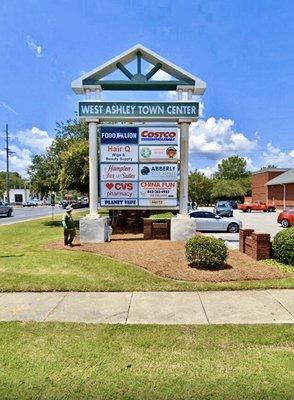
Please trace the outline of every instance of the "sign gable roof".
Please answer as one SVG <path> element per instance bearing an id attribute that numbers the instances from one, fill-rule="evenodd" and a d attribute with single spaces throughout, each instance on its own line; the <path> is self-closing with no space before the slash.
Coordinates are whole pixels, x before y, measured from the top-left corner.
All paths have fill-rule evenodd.
<path id="1" fill-rule="evenodd" d="M 185 85 L 192 89 L 194 94 L 202 95 L 206 88 L 206 83 L 196 76 L 177 66 L 141 44 L 137 44 L 131 48 L 115 57 L 98 67 L 86 73 L 76 80 L 72 82 L 71 86 L 75 93 L 79 94 L 83 94 L 87 88 L 95 89 L 95 87 L 101 86 L 103 90 L 108 88 L 102 79 L 117 69 L 121 69 L 124 74 L 131 80 L 129 81 L 117 81 L 115 85 L 122 85 L 112 90 L 140 90 L 153 90 L 159 83 L 148 79 L 160 69 L 177 79 L 179 81 L 168 81 L 160 82 L 160 86 L 157 87 L 158 90 L 175 90 L 177 86 Z M 140 73 L 133 76 L 129 71 L 124 68 L 124 65 L 141 56 L 146 61 L 155 65 L 154 72 L 146 76 Z M 113 89 L 110 85 L 108 91 Z M 135 84 L 138 84 L 136 89 Z"/>

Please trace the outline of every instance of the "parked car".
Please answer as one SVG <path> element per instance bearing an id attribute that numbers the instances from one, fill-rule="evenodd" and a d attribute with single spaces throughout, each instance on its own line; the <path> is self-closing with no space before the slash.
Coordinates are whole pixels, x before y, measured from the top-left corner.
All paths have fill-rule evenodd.
<path id="1" fill-rule="evenodd" d="M 211 212 L 205 211 L 194 211 L 189 213 L 190 217 L 196 218 L 196 224 L 197 230 L 202 231 L 223 231 L 233 233 L 237 233 L 242 226 L 242 222 L 236 218 L 222 217 Z"/>
<path id="2" fill-rule="evenodd" d="M 61 208 L 65 209 L 69 204 L 70 203 L 66 200 L 61 200 L 59 203 Z"/>
<path id="3" fill-rule="evenodd" d="M 240 204 L 238 208 L 244 212 L 251 212 L 252 210 L 257 211 L 270 212 L 274 212 L 276 208 L 274 204 L 272 203 L 267 203 L 259 201 L 255 201 L 257 202 L 247 202 Z"/>
<path id="4" fill-rule="evenodd" d="M 227 200 L 227 203 L 234 209 L 238 209 L 238 204 L 239 204 L 237 200 Z"/>
<path id="5" fill-rule="evenodd" d="M 288 210 L 286 210 L 282 211 L 278 216 L 277 221 L 279 223 L 283 226 L 281 227 L 287 228 L 293 226 L 294 226 L 294 209 L 286 211 Z"/>
<path id="6" fill-rule="evenodd" d="M 5 202 L 1 201 L 0 202 L 0 215 L 6 215 L 7 217 L 11 217 L 13 212 L 13 208 L 9 205 L 8 206 Z"/>
<path id="7" fill-rule="evenodd" d="M 36 200 L 28 200 L 28 201 L 23 203 L 22 206 L 25 207 L 37 207 L 38 205 L 38 201 Z"/>
<path id="8" fill-rule="evenodd" d="M 215 206 L 213 211 L 214 211 L 215 214 L 225 217 L 233 217 L 233 210 L 229 203 L 225 201 L 218 201 Z"/>

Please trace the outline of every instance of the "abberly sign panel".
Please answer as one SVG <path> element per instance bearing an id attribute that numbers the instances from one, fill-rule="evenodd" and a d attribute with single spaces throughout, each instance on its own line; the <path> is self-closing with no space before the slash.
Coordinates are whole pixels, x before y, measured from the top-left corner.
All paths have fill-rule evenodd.
<path id="1" fill-rule="evenodd" d="M 138 126 L 116 126 L 106 125 L 100 127 L 99 137 L 100 141 L 100 187 L 101 207 L 114 208 L 174 208 L 178 206 L 177 191 L 177 182 L 179 178 L 178 158 L 179 148 L 179 134 L 177 125 L 167 126 L 152 126 L 148 125 Z"/>

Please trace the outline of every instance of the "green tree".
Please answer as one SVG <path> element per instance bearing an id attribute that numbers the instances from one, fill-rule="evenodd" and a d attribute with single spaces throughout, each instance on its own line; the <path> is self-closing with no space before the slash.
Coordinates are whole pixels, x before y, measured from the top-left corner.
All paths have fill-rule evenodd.
<path id="1" fill-rule="evenodd" d="M 59 175 L 60 187 L 62 191 L 71 190 L 75 190 L 84 194 L 88 192 L 89 184 L 89 164 L 88 147 L 88 143 L 87 139 L 79 139 L 71 142 L 66 150 L 62 152 L 61 159 L 61 169 Z"/>
<path id="2" fill-rule="evenodd" d="M 222 162 L 218 164 L 218 170 L 214 175 L 214 179 L 228 180 L 241 179 L 251 174 L 246 170 L 246 168 L 247 164 L 245 159 L 241 157 L 237 156 L 232 156 L 228 158 L 223 160 L 222 161 Z"/>
<path id="3" fill-rule="evenodd" d="M 232 156 L 228 158 L 223 160 L 218 166 L 218 171 L 214 175 L 214 181 L 212 193 L 212 196 L 215 200 L 223 198 L 240 198 L 246 195 L 251 195 L 251 172 L 246 170 L 247 164 L 245 159 L 241 157 L 237 156 Z"/>
<path id="4" fill-rule="evenodd" d="M 189 177 L 189 198 L 193 201 L 197 202 L 197 204 L 203 204 L 208 205 L 210 204 L 212 187 L 212 180 L 207 177 L 202 173 L 195 170 L 194 172 L 190 172 Z"/>
<path id="5" fill-rule="evenodd" d="M 260 169 L 262 170 L 267 169 L 274 169 L 278 168 L 277 165 L 272 164 L 268 164 L 270 165 L 264 166 Z"/>
<path id="6" fill-rule="evenodd" d="M 86 193 L 88 184 L 88 174 L 87 141 L 88 131 L 87 124 L 74 119 L 63 122 L 57 123 L 56 128 L 56 136 L 52 144 L 43 156 L 37 155 L 33 158 L 32 163 L 28 170 L 30 178 L 32 190 L 36 192 L 41 192 L 43 196 L 48 194 L 51 191 L 60 191 L 77 190 Z"/>
<path id="7" fill-rule="evenodd" d="M 17 172 L 10 172 L 9 175 L 9 187 L 11 188 L 18 189 L 22 189 L 28 187 L 29 185 L 28 181 L 21 177 L 21 175 Z M 3 197 L 6 190 L 6 171 L 0 171 L 0 197 Z"/>
<path id="8" fill-rule="evenodd" d="M 220 179 L 222 180 L 215 180 L 213 186 L 212 192 L 212 196 L 215 200 L 223 198 L 232 198 L 241 197 L 245 195 L 245 189 L 242 184 L 243 183 L 239 180 L 226 180 Z"/>

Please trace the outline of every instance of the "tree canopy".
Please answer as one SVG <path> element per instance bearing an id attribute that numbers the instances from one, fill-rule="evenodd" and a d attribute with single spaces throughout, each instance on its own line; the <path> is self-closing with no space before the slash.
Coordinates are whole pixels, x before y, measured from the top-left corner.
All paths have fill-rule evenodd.
<path id="1" fill-rule="evenodd" d="M 197 171 L 191 172 L 190 171 L 189 178 L 189 198 L 193 201 L 197 202 L 199 204 L 204 204 L 209 205 L 211 197 L 211 193 L 213 184 L 212 180 L 207 177 L 202 173 Z"/>
<path id="2" fill-rule="evenodd" d="M 33 157 L 31 165 L 28 170 L 30 178 L 32 191 L 41 193 L 43 197 L 52 191 L 60 191 L 65 192 L 70 190 L 74 190 L 84 194 L 88 192 L 88 148 L 87 137 L 88 133 L 87 124 L 74 119 L 63 122 L 57 123 L 56 128 L 56 136 L 53 142 L 44 155 L 37 155 Z"/>
<path id="3" fill-rule="evenodd" d="M 207 205 L 219 199 L 238 198 L 251 194 L 251 172 L 247 171 L 246 167 L 247 167 L 246 159 L 238 156 L 233 156 L 223 160 L 218 166 L 218 171 L 214 174 L 212 178 L 208 178 L 198 171 L 190 172 L 189 177 L 189 198 L 193 201 L 195 201 L 200 204 L 205 204 Z"/>
<path id="4" fill-rule="evenodd" d="M 218 164 L 218 171 L 214 174 L 214 178 L 217 179 L 228 180 L 232 180 L 244 178 L 251 174 L 246 170 L 246 168 L 247 164 L 246 159 L 238 156 L 232 156 L 228 158 L 221 161 L 222 162 Z"/>
<path id="5" fill-rule="evenodd" d="M 29 185 L 28 184 L 27 180 L 23 179 L 19 173 L 17 172 L 10 172 L 9 175 L 9 184 L 10 188 L 21 189 L 25 188 Z M 4 171 L 0 171 L 0 197 L 3 197 L 4 193 L 6 190 L 6 172 Z"/>

